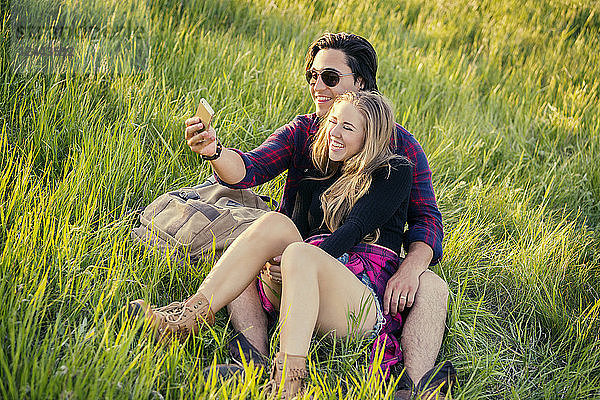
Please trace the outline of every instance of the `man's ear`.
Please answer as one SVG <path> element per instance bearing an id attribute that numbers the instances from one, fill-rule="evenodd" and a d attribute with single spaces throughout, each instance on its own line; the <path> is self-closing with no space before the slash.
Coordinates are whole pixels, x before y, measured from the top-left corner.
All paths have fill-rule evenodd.
<path id="1" fill-rule="evenodd" d="M 356 80 L 356 84 L 357 84 L 360 90 L 364 90 L 365 86 L 365 85 L 364 81 L 362 77 L 358 77 Z"/>

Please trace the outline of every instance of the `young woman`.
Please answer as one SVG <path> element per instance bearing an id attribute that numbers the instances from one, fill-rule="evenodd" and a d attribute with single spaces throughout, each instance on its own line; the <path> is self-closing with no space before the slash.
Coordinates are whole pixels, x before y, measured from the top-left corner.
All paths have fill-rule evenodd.
<path id="1" fill-rule="evenodd" d="M 386 99 L 376 92 L 348 92 L 337 97 L 326 116 L 311 147 L 313 168 L 308 169 L 298 188 L 291 218 L 276 212 L 269 213 L 259 219 L 232 243 L 202 283 L 196 294 L 185 301 L 154 310 L 141 299 L 131 303 L 143 311 L 159 336 L 174 335 L 181 339 L 198 332 L 200 320 L 211 325 L 214 321 L 214 313 L 236 298 L 257 276 L 267 261 L 281 254 L 281 283 L 267 274 L 262 275 L 261 300 L 266 308 L 279 309 L 280 350 L 273 362 L 271 381 L 274 390 L 281 388 L 285 398 L 291 398 L 297 393 L 306 374 L 305 362 L 313 332 L 328 333 L 333 331 L 338 338 L 351 334 L 368 335 L 381 341 L 388 333 L 399 328 L 402 321 L 399 313 L 395 318 L 383 315 L 382 304 L 387 281 L 395 273 L 404 230 L 412 180 L 412 164 L 406 159 L 394 154 L 392 150 L 395 126 L 392 111 Z"/>

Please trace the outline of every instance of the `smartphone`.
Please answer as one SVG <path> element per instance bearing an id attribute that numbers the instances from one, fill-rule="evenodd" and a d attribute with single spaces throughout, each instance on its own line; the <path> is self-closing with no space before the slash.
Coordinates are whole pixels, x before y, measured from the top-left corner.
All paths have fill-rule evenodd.
<path id="1" fill-rule="evenodd" d="M 194 117 L 199 117 L 204 127 L 203 131 L 207 129 L 210 125 L 213 115 L 214 117 L 214 112 L 212 108 L 203 97 L 200 101 L 198 108 Z"/>

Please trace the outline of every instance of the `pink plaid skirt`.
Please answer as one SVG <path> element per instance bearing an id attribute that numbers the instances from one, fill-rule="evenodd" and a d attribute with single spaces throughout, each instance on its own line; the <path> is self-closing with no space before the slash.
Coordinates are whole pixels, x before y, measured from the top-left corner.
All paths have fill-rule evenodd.
<path id="1" fill-rule="evenodd" d="M 381 363 L 381 369 L 387 378 L 389 375 L 389 368 L 402 360 L 402 354 L 399 339 L 403 322 L 403 313 L 395 316 L 381 314 L 384 293 L 388 280 L 397 271 L 399 264 L 399 257 L 395 252 L 385 247 L 374 244 L 359 243 L 338 259 L 360 280 L 367 285 L 375 295 L 378 302 L 378 324 L 374 328 L 375 336 L 369 361 L 372 365 L 377 349 L 385 349 Z M 277 315 L 277 311 L 266 296 L 261 280 L 257 279 L 257 286 L 262 305 L 265 311 L 272 315 Z M 325 234 L 310 237 L 304 241 L 317 246 L 329 235 Z"/>

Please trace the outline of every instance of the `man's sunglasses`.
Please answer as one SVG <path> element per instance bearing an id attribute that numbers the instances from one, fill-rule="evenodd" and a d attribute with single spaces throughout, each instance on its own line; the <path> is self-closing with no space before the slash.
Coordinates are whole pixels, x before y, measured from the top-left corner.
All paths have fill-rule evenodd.
<path id="1" fill-rule="evenodd" d="M 339 82 L 341 77 L 345 76 L 354 75 L 353 73 L 341 74 L 334 70 L 326 69 L 321 72 L 319 72 L 313 69 L 309 69 L 311 70 L 307 70 L 305 75 L 307 82 L 311 85 L 315 84 L 319 76 L 320 76 L 324 84 L 329 87 L 333 87 L 337 86 Z"/>

